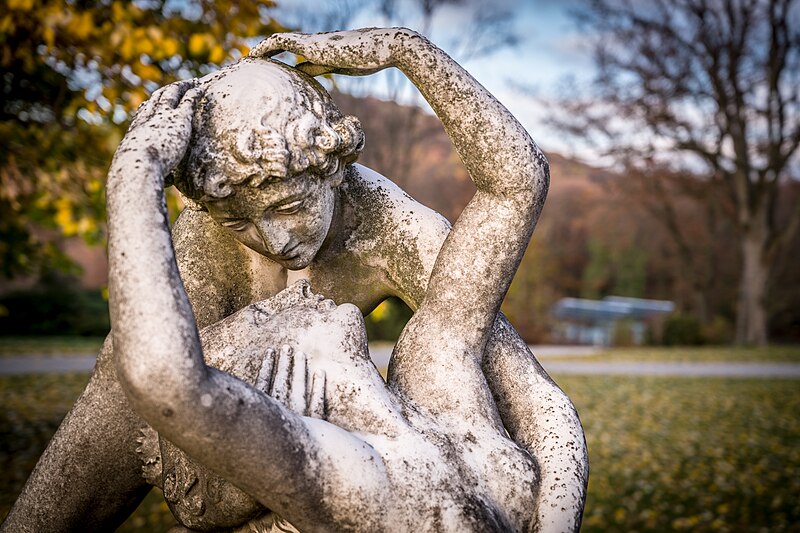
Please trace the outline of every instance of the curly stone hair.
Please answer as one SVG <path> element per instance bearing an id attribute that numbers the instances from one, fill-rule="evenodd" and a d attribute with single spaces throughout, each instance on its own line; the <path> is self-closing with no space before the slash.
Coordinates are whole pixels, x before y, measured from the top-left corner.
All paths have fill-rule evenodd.
<path id="1" fill-rule="evenodd" d="M 335 175 L 343 166 L 356 160 L 364 145 L 364 134 L 357 117 L 341 115 L 327 91 L 317 82 L 299 71 L 276 61 L 247 58 L 234 65 L 203 78 L 204 96 L 195 113 L 192 138 L 187 155 L 171 176 L 173 184 L 186 196 L 195 201 L 205 197 L 222 198 L 232 194 L 235 186 L 247 185 L 256 187 L 302 173 L 323 177 Z"/>

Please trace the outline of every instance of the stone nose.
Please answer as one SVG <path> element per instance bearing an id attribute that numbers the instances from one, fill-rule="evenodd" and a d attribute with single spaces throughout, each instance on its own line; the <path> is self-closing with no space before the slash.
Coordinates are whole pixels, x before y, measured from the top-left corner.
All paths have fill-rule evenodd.
<path id="1" fill-rule="evenodd" d="M 289 231 L 280 224 L 278 224 L 266 217 L 256 224 L 256 229 L 266 250 L 272 255 L 279 256 L 283 254 L 289 247 L 291 243 L 291 235 Z"/>

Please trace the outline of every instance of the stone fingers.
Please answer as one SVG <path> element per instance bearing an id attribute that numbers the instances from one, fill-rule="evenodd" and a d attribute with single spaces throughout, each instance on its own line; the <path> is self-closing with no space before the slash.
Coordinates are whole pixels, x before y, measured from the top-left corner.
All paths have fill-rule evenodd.
<path id="1" fill-rule="evenodd" d="M 266 351 L 262 359 L 262 363 L 256 380 L 255 387 L 260 390 L 268 394 L 270 392 L 272 384 L 272 376 L 275 366 L 276 353 L 274 349 L 270 348 L 266 350 Z"/>
<path id="2" fill-rule="evenodd" d="M 197 80 L 195 79 L 179 81 L 165 86 L 154 93 L 152 99 L 157 99 L 159 106 L 165 104 L 174 109 L 181 103 L 184 96 L 189 91 L 193 89 L 197 89 Z"/>
<path id="3" fill-rule="evenodd" d="M 176 116 L 173 117 L 172 123 L 176 130 L 176 134 L 180 135 L 185 138 L 186 143 L 188 143 L 188 138 L 191 134 L 192 118 L 197 101 L 202 97 L 203 92 L 200 87 L 191 87 L 182 94 L 179 101 L 175 107 Z M 183 152 L 179 155 L 182 159 Z M 174 163 L 177 164 L 180 158 Z"/>
<path id="4" fill-rule="evenodd" d="M 294 67 L 312 77 L 314 77 L 331 73 L 340 74 L 350 76 L 364 76 L 379 72 L 382 68 L 366 68 L 362 69 L 356 68 L 338 68 L 330 66 L 317 64 L 309 62 L 304 62 L 299 64 Z"/>
<path id="5" fill-rule="evenodd" d="M 294 412 L 300 414 L 305 414 L 307 405 L 306 398 L 307 370 L 307 362 L 306 353 L 299 351 L 295 351 L 290 380 L 290 389 L 288 392 L 288 402 L 287 407 Z"/>
<path id="6" fill-rule="evenodd" d="M 307 355 L 301 351 L 296 351 L 288 345 L 283 345 L 277 355 L 275 350 L 267 349 L 255 385 L 260 390 L 264 391 L 287 408 L 298 414 L 321 419 L 325 419 L 325 403 L 326 375 L 323 370 L 316 370 L 310 377 L 307 363 L 308 359 Z"/>
<path id="7" fill-rule="evenodd" d="M 315 34 L 285 33 L 272 34 L 250 51 L 250 57 L 271 57 L 281 52 L 286 51 L 302 56 L 308 60 L 307 64 L 302 64 L 297 67 L 310 75 L 315 76 L 331 72 L 353 75 L 366 75 L 383 69 L 391 65 L 391 47 L 389 41 L 396 38 L 398 29 L 380 29 L 368 28 L 361 30 Z"/>
<path id="8" fill-rule="evenodd" d="M 270 394 L 275 400 L 288 407 L 288 402 L 291 384 L 292 356 L 293 350 L 289 345 L 282 346 L 277 359 L 275 373 L 271 388 Z"/>
<path id="9" fill-rule="evenodd" d="M 297 65 L 296 64 L 296 68 L 309 76 L 314 77 L 327 74 L 336 72 L 338 70 L 329 66 L 323 65 L 319 65 L 314 63 L 308 62 L 304 62 Z"/>
<path id="10" fill-rule="evenodd" d="M 296 53 L 295 49 L 296 39 L 292 38 L 298 34 L 288 32 L 270 35 L 258 44 L 247 54 L 251 57 L 269 58 L 285 51 L 290 51 Z"/>
<path id="11" fill-rule="evenodd" d="M 308 404 L 307 416 L 320 419 L 325 419 L 325 403 L 326 375 L 323 370 L 317 370 L 313 374 Z"/>

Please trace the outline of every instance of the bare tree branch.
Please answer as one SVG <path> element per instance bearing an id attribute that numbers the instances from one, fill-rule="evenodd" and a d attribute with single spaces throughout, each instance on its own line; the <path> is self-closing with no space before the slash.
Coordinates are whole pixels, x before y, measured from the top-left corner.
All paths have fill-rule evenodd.
<path id="1" fill-rule="evenodd" d="M 590 96 L 578 102 L 562 102 L 567 116 L 555 120 L 569 132 L 605 142 L 605 151 L 623 164 L 642 170 L 652 161 L 693 172 L 698 179 L 723 184 L 735 208 L 732 219 L 740 230 L 743 264 L 740 307 L 737 334 L 740 341 L 760 343 L 766 341 L 766 316 L 764 305 L 769 262 L 788 241 L 800 221 L 800 208 L 781 227 L 776 223 L 777 195 L 797 170 L 800 132 L 800 0 L 653 0 L 639 3 L 630 0 L 590 0 L 589 7 L 577 17 L 584 28 L 598 36 L 594 51 L 598 73 Z M 674 224 L 674 215 L 666 205 L 660 212 L 667 225 Z M 677 246 L 682 246 L 673 228 Z M 705 201 L 716 202 L 714 194 Z"/>

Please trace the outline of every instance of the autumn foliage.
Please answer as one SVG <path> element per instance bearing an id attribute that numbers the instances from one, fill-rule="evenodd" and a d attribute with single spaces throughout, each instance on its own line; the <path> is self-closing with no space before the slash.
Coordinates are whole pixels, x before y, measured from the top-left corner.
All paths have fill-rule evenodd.
<path id="1" fill-rule="evenodd" d="M 283 29 L 270 15 L 271 1 L 241 2 L 234 0 L 159 1 L 139 2 L 118 1 L 2 0 L 0 4 L 0 68 L 3 72 L 0 99 L 0 245 L 0 273 L 4 278 L 69 264 L 54 243 L 61 237 L 80 236 L 94 243 L 103 239 L 104 202 L 103 186 L 108 163 L 133 111 L 158 87 L 175 80 L 207 73 L 218 65 L 241 57 L 259 37 Z"/>

